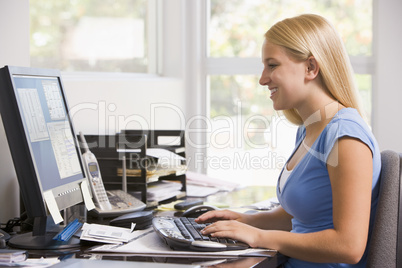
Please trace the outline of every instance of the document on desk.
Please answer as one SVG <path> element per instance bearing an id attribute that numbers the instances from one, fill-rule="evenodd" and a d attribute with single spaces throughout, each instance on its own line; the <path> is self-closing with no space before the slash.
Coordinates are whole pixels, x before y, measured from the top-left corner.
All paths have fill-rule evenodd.
<path id="1" fill-rule="evenodd" d="M 228 180 L 224 180 L 199 173 L 195 172 L 187 171 L 186 174 L 187 184 L 190 184 L 202 186 L 213 187 L 223 191 L 232 191 L 236 189 L 239 185 Z"/>
<path id="2" fill-rule="evenodd" d="M 92 248 L 90 252 L 132 255 L 152 256 L 169 257 L 194 257 L 217 258 L 224 258 L 251 257 L 273 257 L 278 252 L 274 250 L 249 248 L 251 249 L 227 251 L 211 252 L 185 251 L 181 251 L 173 250 L 164 243 L 162 239 L 161 240 L 151 227 L 150 229 L 135 231 L 136 236 L 128 243 L 120 245 L 103 245 Z"/>
<path id="3" fill-rule="evenodd" d="M 220 191 L 218 188 L 212 187 L 201 186 L 189 184 L 187 184 L 187 190 L 186 195 L 189 197 L 205 197 L 216 193 Z"/>
<path id="4" fill-rule="evenodd" d="M 83 240 L 99 242 L 103 243 L 116 244 L 127 242 L 135 238 L 136 237 L 133 231 L 136 225 L 132 223 L 131 229 L 120 227 L 111 226 L 98 224 L 92 224 L 84 223 L 82 229 L 82 233 L 80 239 Z"/>

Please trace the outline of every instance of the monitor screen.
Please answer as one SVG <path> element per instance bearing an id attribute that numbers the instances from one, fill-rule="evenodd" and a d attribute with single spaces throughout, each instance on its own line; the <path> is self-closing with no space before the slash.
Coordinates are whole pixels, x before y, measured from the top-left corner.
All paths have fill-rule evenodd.
<path id="1" fill-rule="evenodd" d="M 32 76 L 13 74 L 12 76 L 16 93 L 16 99 L 21 116 L 27 141 L 34 163 L 40 185 L 42 191 L 46 191 L 83 178 L 84 174 L 73 135 L 71 124 L 69 121 L 64 99 L 58 77 L 44 76 Z"/>
<path id="2" fill-rule="evenodd" d="M 7 66 L 0 69 L 0 109 L 4 127 L 18 180 L 21 194 L 28 217 L 34 218 L 33 234 L 39 236 L 46 234 L 46 220 L 49 215 L 45 197 L 51 194 L 59 210 L 71 207 L 83 201 L 80 185 L 86 178 L 82 163 L 80 151 L 73 126 L 69 114 L 68 106 L 59 70 Z"/>

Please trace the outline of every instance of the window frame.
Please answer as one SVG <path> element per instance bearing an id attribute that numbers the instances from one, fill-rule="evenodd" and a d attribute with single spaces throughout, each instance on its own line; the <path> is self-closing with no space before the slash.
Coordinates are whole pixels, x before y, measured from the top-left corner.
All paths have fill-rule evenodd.
<path id="1" fill-rule="evenodd" d="M 163 0 L 147 0 L 147 15 L 148 21 L 147 26 L 148 60 L 147 73 L 140 73 L 128 72 L 124 73 L 118 72 L 104 72 L 100 71 L 96 72 L 80 71 L 65 71 L 61 70 L 63 77 L 66 81 L 71 80 L 77 81 L 78 80 L 87 80 L 91 81 L 97 79 L 101 80 L 105 78 L 105 76 L 110 79 L 128 79 L 145 78 L 154 79 L 163 73 L 162 65 L 163 67 L 163 41 L 162 37 L 163 17 Z"/>

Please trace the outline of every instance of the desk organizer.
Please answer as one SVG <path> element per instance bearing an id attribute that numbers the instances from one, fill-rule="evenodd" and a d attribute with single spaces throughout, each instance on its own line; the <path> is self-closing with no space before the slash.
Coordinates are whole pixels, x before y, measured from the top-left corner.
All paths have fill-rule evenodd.
<path id="1" fill-rule="evenodd" d="M 185 144 L 184 131 L 180 130 L 124 130 L 114 135 L 85 135 L 85 138 L 91 151 L 97 158 L 104 185 L 107 190 L 123 189 L 140 199 L 150 207 L 166 202 L 185 197 L 186 193 L 186 175 L 185 177 L 186 165 L 185 160 L 178 160 L 181 162 L 173 168 L 161 168 L 158 164 L 158 159 L 147 154 L 147 150 L 151 148 L 156 149 L 164 149 L 185 158 Z M 181 184 L 181 189 L 175 196 L 171 196 L 166 199 L 162 196 L 160 200 L 150 200 L 148 192 L 160 182 L 174 181 Z"/>

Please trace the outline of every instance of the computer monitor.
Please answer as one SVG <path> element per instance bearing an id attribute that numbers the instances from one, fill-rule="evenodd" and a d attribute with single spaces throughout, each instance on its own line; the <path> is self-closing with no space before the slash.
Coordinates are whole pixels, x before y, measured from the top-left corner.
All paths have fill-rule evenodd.
<path id="1" fill-rule="evenodd" d="M 77 247 L 80 239 L 74 238 L 67 242 L 59 241 L 52 239 L 59 230 L 51 230 L 50 215 L 45 199 L 49 196 L 55 200 L 59 211 L 73 206 L 83 201 L 80 185 L 86 179 L 76 135 L 69 115 L 67 102 L 59 70 L 6 66 L 0 69 L 0 110 L 18 181 L 22 198 L 28 217 L 34 220 L 33 232 L 15 236 L 8 243 L 13 247 L 31 249 L 56 249 Z"/>

